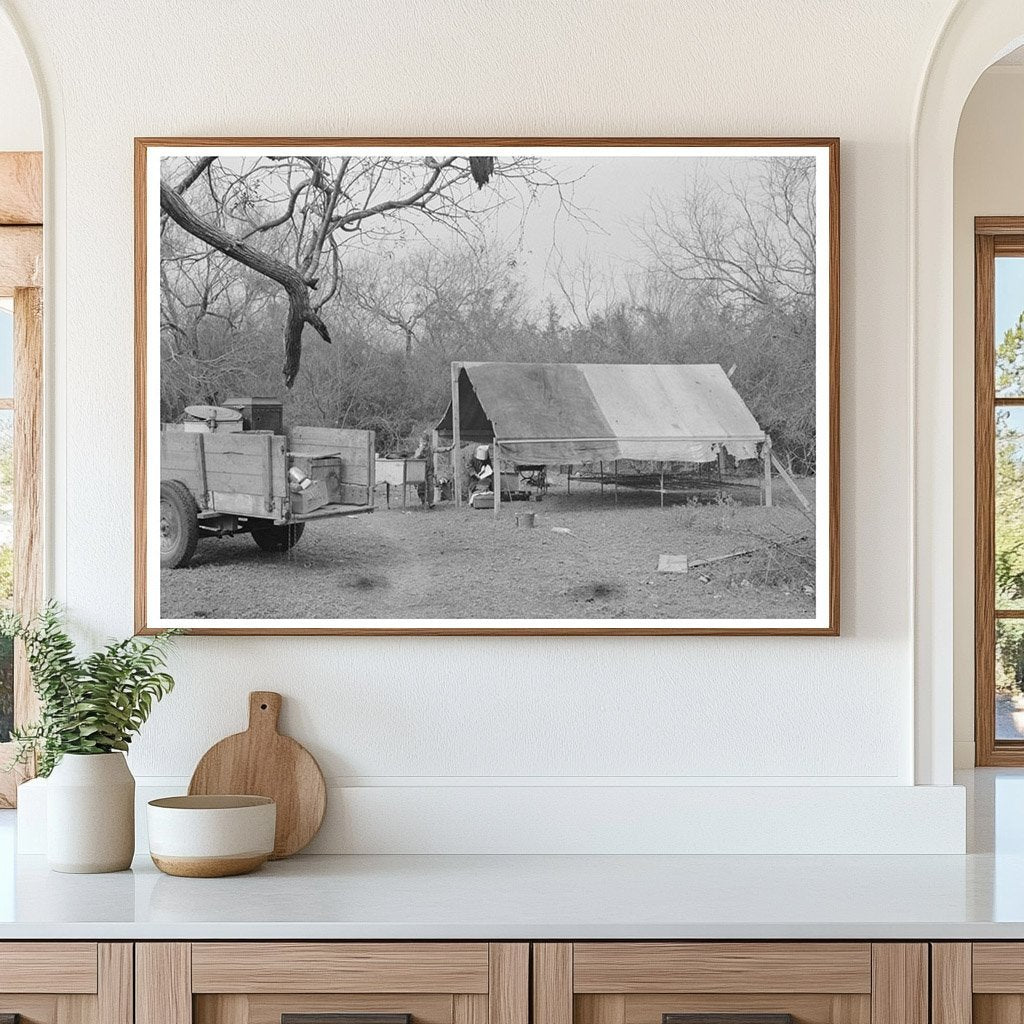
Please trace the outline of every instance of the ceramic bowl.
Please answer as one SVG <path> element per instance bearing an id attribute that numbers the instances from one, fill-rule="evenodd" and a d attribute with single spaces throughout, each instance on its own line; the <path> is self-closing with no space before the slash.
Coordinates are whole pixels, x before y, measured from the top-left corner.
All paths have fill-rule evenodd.
<path id="1" fill-rule="evenodd" d="M 204 795 L 161 798 L 149 802 L 147 812 L 150 850 L 153 863 L 166 874 L 188 877 L 223 877 L 247 873 L 261 866 L 270 856 L 274 848 L 277 805 L 268 797 L 241 795 Z"/>

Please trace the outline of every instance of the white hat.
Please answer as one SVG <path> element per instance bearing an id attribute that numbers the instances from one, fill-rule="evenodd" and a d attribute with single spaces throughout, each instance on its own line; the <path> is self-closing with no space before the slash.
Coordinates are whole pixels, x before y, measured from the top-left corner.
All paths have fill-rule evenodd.
<path id="1" fill-rule="evenodd" d="M 476 459 L 482 460 L 488 457 L 489 453 L 489 445 L 478 445 L 474 454 Z"/>

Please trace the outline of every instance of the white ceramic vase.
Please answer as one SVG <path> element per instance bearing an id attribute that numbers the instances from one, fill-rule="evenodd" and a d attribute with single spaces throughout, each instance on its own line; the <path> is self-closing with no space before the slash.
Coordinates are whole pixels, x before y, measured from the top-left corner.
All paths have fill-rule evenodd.
<path id="1" fill-rule="evenodd" d="M 47 780 L 47 862 L 52 870 L 70 873 L 100 873 L 124 870 L 130 867 L 134 852 L 135 833 L 134 812 L 136 783 L 121 752 L 87 755 L 65 754 Z"/>

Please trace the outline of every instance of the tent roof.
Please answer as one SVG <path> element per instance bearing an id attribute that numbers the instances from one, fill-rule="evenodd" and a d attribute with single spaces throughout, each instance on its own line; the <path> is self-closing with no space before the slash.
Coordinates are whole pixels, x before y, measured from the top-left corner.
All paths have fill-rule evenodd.
<path id="1" fill-rule="evenodd" d="M 724 444 L 739 457 L 750 457 L 749 447 L 764 440 L 765 434 L 718 364 L 564 364 L 483 362 L 461 364 L 459 384 L 461 434 L 467 439 L 494 439 L 522 462 L 533 452 L 536 461 L 579 461 L 581 457 L 596 458 L 707 460 L 693 457 L 698 448 L 706 455 L 710 444 Z M 437 430 L 452 434 L 452 410 L 450 405 Z"/>

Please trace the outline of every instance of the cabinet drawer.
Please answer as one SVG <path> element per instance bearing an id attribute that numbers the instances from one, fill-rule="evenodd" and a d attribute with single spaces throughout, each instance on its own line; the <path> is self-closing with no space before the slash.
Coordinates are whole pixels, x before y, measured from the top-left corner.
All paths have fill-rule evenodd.
<path id="1" fill-rule="evenodd" d="M 573 952 L 573 985 L 575 993 L 646 993 L 669 992 L 746 993 L 871 993 L 871 947 L 868 943 L 576 943 Z"/>
<path id="2" fill-rule="evenodd" d="M 45 993 L 90 994 L 97 992 L 98 975 L 97 944 L 88 942 L 0 942 L 0 993 Z"/>
<path id="3" fill-rule="evenodd" d="M 401 992 L 406 993 L 488 993 L 489 952 L 487 943 L 412 943 L 195 943 L 192 947 L 192 984 L 194 993 L 311 993 Z"/>
<path id="4" fill-rule="evenodd" d="M 596 942 L 592 943 L 539 943 L 534 946 L 533 976 L 534 1024 L 928 1024 L 928 949 L 923 943 L 877 944 L 859 942 Z"/>
<path id="5" fill-rule="evenodd" d="M 199 943 L 140 943 L 136 948 L 137 1024 L 529 1024 L 529 947 L 526 943 L 435 942 L 374 943 L 314 942 L 207 942 Z"/>

